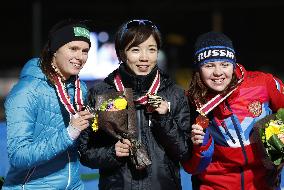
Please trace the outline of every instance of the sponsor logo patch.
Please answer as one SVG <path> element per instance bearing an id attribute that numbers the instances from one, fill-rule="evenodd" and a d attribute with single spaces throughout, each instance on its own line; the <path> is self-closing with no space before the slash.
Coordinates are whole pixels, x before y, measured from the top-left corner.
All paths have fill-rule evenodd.
<path id="1" fill-rule="evenodd" d="M 86 28 L 80 27 L 73 27 L 74 31 L 74 35 L 76 36 L 80 36 L 90 39 L 90 33 Z"/>

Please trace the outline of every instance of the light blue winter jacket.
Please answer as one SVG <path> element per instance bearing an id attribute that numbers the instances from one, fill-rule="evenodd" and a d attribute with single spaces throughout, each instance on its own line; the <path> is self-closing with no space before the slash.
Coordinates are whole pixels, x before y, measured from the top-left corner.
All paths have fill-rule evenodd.
<path id="1" fill-rule="evenodd" d="M 5 179 L 3 190 L 34 189 L 38 190 L 84 189 L 83 185 L 79 175 L 79 158 L 76 146 L 76 142 L 69 137 L 67 130 L 70 118 L 69 114 L 62 104 L 59 100 L 55 90 L 55 87 L 48 82 L 46 77 L 42 72 L 39 65 L 39 59 L 35 58 L 27 62 L 21 73 L 19 82 L 15 85 L 9 94 L 5 102 L 5 109 L 7 124 L 7 137 L 8 155 L 10 164 L 10 168 Z M 74 76 L 65 84 L 72 101 L 74 101 Z M 83 97 L 86 97 L 87 86 L 82 82 L 81 87 L 83 93 Z"/>

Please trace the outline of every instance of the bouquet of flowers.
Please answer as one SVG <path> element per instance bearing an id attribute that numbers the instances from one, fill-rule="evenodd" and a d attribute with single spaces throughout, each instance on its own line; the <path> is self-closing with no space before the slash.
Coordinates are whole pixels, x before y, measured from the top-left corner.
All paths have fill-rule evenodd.
<path id="1" fill-rule="evenodd" d="M 133 102 L 133 98 L 132 89 L 125 88 L 124 94 L 121 92 L 115 92 L 96 96 L 96 105 L 93 112 L 95 116 L 92 125 L 93 130 L 96 131 L 99 129 L 102 129 L 110 135 L 120 140 L 124 139 L 129 139 L 132 144 L 130 151 L 131 162 L 135 165 L 136 169 L 143 169 L 147 166 L 151 164 L 151 162 L 147 152 L 144 146 L 137 140 L 138 133 L 137 135 L 136 118 L 136 112 L 135 107 Z"/>
<path id="2" fill-rule="evenodd" d="M 255 141 L 257 145 L 258 150 L 261 154 L 263 164 L 268 170 L 272 171 L 273 182 L 274 187 L 279 185 L 279 175 L 278 175 L 281 171 L 283 167 L 284 163 L 284 109 L 282 108 L 277 111 L 277 113 L 273 114 L 267 116 L 255 123 L 254 130 L 252 135 L 253 141 Z"/>
<path id="3" fill-rule="evenodd" d="M 118 111 L 123 110 L 127 108 L 127 102 L 124 96 L 120 95 L 118 95 L 118 96 L 114 98 L 110 98 L 107 100 L 103 100 L 103 101 L 100 105 L 97 110 L 98 111 L 94 113 L 94 117 L 93 121 L 92 126 L 93 131 L 97 131 L 99 127 L 98 120 L 98 112 L 99 112 Z M 112 115 L 116 117 L 119 115 L 125 115 L 125 114 L 124 110 L 123 112 L 117 112 L 110 115 Z M 108 115 L 110 114 L 109 112 Z M 115 117 L 114 119 L 116 119 Z"/>

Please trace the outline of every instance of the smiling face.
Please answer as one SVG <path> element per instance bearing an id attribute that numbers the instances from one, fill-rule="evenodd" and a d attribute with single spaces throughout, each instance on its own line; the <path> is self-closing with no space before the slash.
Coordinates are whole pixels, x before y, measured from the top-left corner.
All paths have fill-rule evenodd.
<path id="1" fill-rule="evenodd" d="M 89 48 L 90 48 L 88 43 L 84 41 L 71 41 L 58 49 L 54 54 L 53 61 L 54 66 L 59 70 L 60 74 L 61 75 L 62 75 L 65 80 L 69 78 L 70 78 L 71 75 L 78 75 L 80 71 L 83 67 L 86 62 L 87 61 Z"/>
<path id="2" fill-rule="evenodd" d="M 201 66 L 200 71 L 201 78 L 207 87 L 214 91 L 219 92 L 225 90 L 230 83 L 232 79 L 234 70 L 233 64 L 228 62 L 210 62 Z"/>
<path id="3" fill-rule="evenodd" d="M 147 40 L 140 44 L 136 46 L 134 46 L 128 49 L 128 46 L 125 51 L 126 58 L 126 62 L 127 66 L 131 69 L 131 71 L 137 75 L 146 75 L 150 73 L 157 63 L 158 55 L 158 51 L 157 44 L 153 36 L 151 35 Z"/>

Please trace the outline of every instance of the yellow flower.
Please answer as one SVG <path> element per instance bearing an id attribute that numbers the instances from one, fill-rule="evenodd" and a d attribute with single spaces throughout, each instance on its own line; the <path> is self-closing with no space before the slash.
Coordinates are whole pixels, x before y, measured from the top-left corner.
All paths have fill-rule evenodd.
<path id="1" fill-rule="evenodd" d="M 117 108 L 115 109 L 121 110 L 126 109 L 127 103 L 127 101 L 123 98 L 118 98 L 114 100 L 114 106 Z"/>
<path id="2" fill-rule="evenodd" d="M 98 116 L 97 113 L 93 119 L 92 128 L 95 133 L 98 129 Z"/>
<path id="3" fill-rule="evenodd" d="M 280 134 L 280 128 L 276 126 L 273 126 L 269 125 L 265 130 L 266 139 L 268 140 L 272 135 L 276 134 L 276 135 Z"/>

